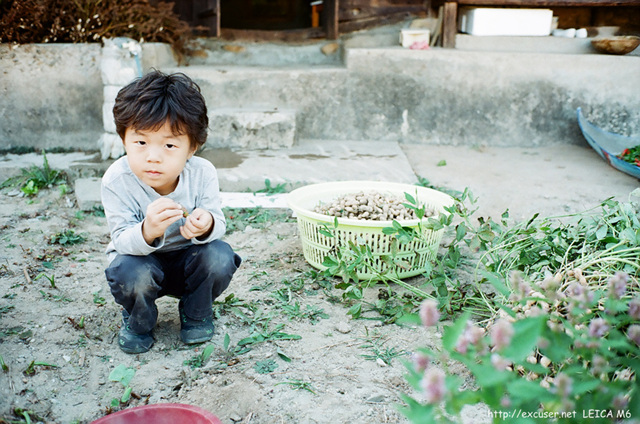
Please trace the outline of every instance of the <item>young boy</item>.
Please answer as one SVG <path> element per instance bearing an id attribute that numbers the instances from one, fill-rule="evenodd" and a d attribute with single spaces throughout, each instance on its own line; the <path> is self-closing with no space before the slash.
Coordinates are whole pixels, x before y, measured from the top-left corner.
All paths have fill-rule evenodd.
<path id="1" fill-rule="evenodd" d="M 105 273 L 115 301 L 123 307 L 123 320 L 118 339 L 119 346 L 125 353 L 144 353 L 155 343 L 152 334 L 158 315 L 155 299 L 165 295 L 179 296 L 180 336 L 187 345 L 211 340 L 214 330 L 211 304 L 228 286 L 242 259 L 220 238 L 225 234 L 226 224 L 221 208 L 217 173 L 212 163 L 193 155 L 206 141 L 208 126 L 207 108 L 199 87 L 184 74 L 166 75 L 158 71 L 153 71 L 120 90 L 113 109 L 117 131 L 123 142 L 126 155 L 113 163 L 102 177 L 102 201 L 111 234 L 111 242 L 106 250 L 110 263 Z"/>

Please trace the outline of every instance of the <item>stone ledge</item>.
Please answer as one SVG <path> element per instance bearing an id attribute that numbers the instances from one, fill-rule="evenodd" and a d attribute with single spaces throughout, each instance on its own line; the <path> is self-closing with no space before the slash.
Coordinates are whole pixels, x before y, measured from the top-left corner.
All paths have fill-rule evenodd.
<path id="1" fill-rule="evenodd" d="M 209 114 L 210 124 L 209 145 L 215 148 L 236 148 L 253 150 L 287 148 L 295 145 L 296 133 L 296 113 L 292 110 L 259 110 L 224 108 L 211 110 Z"/>

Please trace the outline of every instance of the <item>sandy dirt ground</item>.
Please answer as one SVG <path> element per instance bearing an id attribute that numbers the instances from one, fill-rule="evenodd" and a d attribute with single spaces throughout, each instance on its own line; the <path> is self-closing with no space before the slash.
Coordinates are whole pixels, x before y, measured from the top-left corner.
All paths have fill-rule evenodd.
<path id="1" fill-rule="evenodd" d="M 295 221 L 282 214 L 263 224 L 258 223 L 234 230 L 225 238 L 245 260 L 224 296 L 232 296 L 219 310 L 214 340 L 194 348 L 180 343 L 176 298 L 163 298 L 158 301 L 160 316 L 155 332 L 156 342 L 150 353 L 128 356 L 117 347 L 120 307 L 114 303 L 102 272 L 107 264 L 103 252 L 109 239 L 105 218 L 79 212 L 70 196 L 60 196 L 56 190 L 42 191 L 31 203 L 25 198 L 7 196 L 5 189 L 0 210 L 0 236 L 3 241 L 0 268 L 0 354 L 8 369 L 0 374 L 0 422 L 22 422 L 21 411 L 28 411 L 31 422 L 88 423 L 110 411 L 111 401 L 125 393 L 123 384 L 109 380 L 110 373 L 121 364 L 136 371 L 130 383 L 134 395 L 127 406 L 166 402 L 177 402 L 199 406 L 216 414 L 225 423 L 335 423 L 340 422 L 377 423 L 405 421 L 397 409 L 400 394 L 411 392 L 403 376 L 405 368 L 402 362 L 415 347 L 436 344 L 439 335 L 427 329 L 383 325 L 377 320 L 351 320 L 331 283 L 316 277 L 302 255 Z M 68 229 L 87 238 L 79 244 L 51 244 L 51 237 Z M 256 342 L 246 345 L 248 352 L 234 353 L 239 341 L 253 336 Z M 205 364 L 194 364 L 209 344 L 215 349 Z M 391 352 L 389 361 L 375 360 L 376 352 Z M 378 291 L 374 288 L 369 294 L 374 301 Z"/>
<path id="2" fill-rule="evenodd" d="M 61 423 L 88 423 L 112 411 L 137 405 L 172 402 L 196 405 L 214 413 L 225 423 L 407 423 L 398 409 L 402 393 L 413 394 L 405 379 L 405 362 L 413 350 L 420 346 L 437 347 L 440 337 L 436 330 L 382 323 L 373 312 L 365 314 L 366 319 L 352 320 L 334 282 L 319 277 L 303 258 L 295 220 L 282 211 L 264 220 L 249 212 L 230 217 L 230 230 L 225 238 L 245 260 L 216 307 L 216 331 L 212 342 L 191 348 L 180 343 L 176 298 L 159 299 L 160 316 L 155 333 L 156 343 L 150 352 L 139 355 L 125 355 L 117 346 L 120 310 L 111 297 L 104 275 L 106 259 L 103 253 L 109 238 L 105 218 L 77 209 L 72 192 L 62 196 L 58 190 L 44 190 L 32 199 L 15 196 L 15 189 L 0 190 L 0 354 L 6 368 L 0 372 L 0 422 L 26 422 L 25 413 L 32 422 Z M 577 178 L 595 178 L 593 169 L 577 175 L 572 167 L 547 166 L 551 179 L 540 179 L 541 167 L 521 168 L 521 191 L 507 178 L 519 165 L 490 165 L 499 153 L 478 151 L 469 157 L 441 148 L 416 173 L 433 176 L 432 183 L 458 189 L 475 184 L 487 199 L 486 208 L 497 207 L 490 196 L 524 214 L 542 208 L 552 212 L 565 210 L 567 192 L 584 197 L 575 187 L 584 187 Z M 584 206 L 595 206 L 604 193 L 619 194 L 637 186 L 637 180 L 617 175 Z M 121 365 L 136 371 L 129 383 L 133 393 L 128 403 L 110 407 L 126 391 L 122 383 L 108 379 L 112 371 Z M 490 166 L 493 191 L 475 174 L 463 179 L 457 169 L 471 171 L 473 164 Z M 489 422 L 487 411 L 480 407 L 468 410 L 466 422 Z M 595 159 L 594 168 L 608 175 L 617 173 Z M 367 300 L 374 302 L 380 293 L 376 286 L 366 293 Z M 66 232 L 66 244 L 52 243 L 52 239 Z M 407 155 L 414 162 L 421 155 L 417 147 Z M 516 194 L 536 185 L 522 200 Z M 80 234 L 86 241 L 70 244 Z M 543 161 L 553 164 L 557 158 L 552 155 Z M 435 167 L 443 158 L 447 163 L 447 167 Z M 411 284 L 424 284 L 417 276 Z M 531 158 L 520 151 L 518 157 Z M 620 188 L 617 178 L 627 185 Z"/>

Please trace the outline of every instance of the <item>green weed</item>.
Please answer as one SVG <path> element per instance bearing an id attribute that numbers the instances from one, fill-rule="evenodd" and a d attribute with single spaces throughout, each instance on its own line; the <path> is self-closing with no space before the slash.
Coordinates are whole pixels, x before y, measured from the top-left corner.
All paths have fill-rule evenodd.
<path id="1" fill-rule="evenodd" d="M 232 233 L 236 231 L 243 231 L 249 225 L 257 229 L 266 228 L 274 222 L 286 222 L 291 219 L 289 212 L 277 209 L 273 209 L 258 207 L 253 208 L 222 208 L 227 220 L 227 233 Z"/>
<path id="2" fill-rule="evenodd" d="M 120 398 L 116 398 L 112 399 L 111 404 L 112 407 L 116 407 L 122 404 L 127 404 L 131 398 L 132 390 L 130 383 L 134 376 L 136 372 L 134 368 L 126 367 L 123 363 L 114 368 L 111 372 L 108 377 L 110 381 L 120 383 L 124 389 L 123 393 Z"/>
<path id="3" fill-rule="evenodd" d="M 50 244 L 59 244 L 63 246 L 78 244 L 82 243 L 86 241 L 86 236 L 82 234 L 78 234 L 74 230 L 68 229 L 55 234 L 50 237 Z"/>
<path id="4" fill-rule="evenodd" d="M 309 392 L 313 394 L 316 394 L 312 387 L 311 383 L 300 380 L 290 380 L 288 381 L 280 382 L 275 384 L 276 386 L 281 385 L 288 385 L 290 386 L 292 390 L 304 390 Z"/>
<path id="5" fill-rule="evenodd" d="M 44 273 L 39 273 L 34 279 L 35 282 L 41 278 L 45 278 L 48 282 L 49 281 L 51 288 L 57 288 L 56 286 L 55 279 L 55 275 L 51 274 L 53 275 L 50 276 Z"/>
<path id="6" fill-rule="evenodd" d="M 44 299 L 49 301 L 58 302 L 73 302 L 73 299 L 70 298 L 63 295 L 55 295 L 48 293 L 42 290 L 39 290 L 39 292 L 43 298 Z"/>
<path id="7" fill-rule="evenodd" d="M 259 193 L 263 193 L 267 195 L 272 195 L 277 194 L 286 193 L 286 184 L 284 183 L 277 184 L 276 186 L 272 186 L 270 179 L 265 179 L 265 188 L 255 191 L 254 194 Z"/>
<path id="8" fill-rule="evenodd" d="M 1 306 L 0 309 L 0 317 L 4 314 L 9 312 L 11 310 L 15 308 L 13 305 L 7 305 L 5 306 Z"/>
<path id="9" fill-rule="evenodd" d="M 198 368 L 202 367 L 206 364 L 213 353 L 215 349 L 215 345 L 208 345 L 202 350 L 203 351 L 190 359 L 183 362 L 183 364 L 192 368 Z"/>
<path id="10" fill-rule="evenodd" d="M 37 371 L 36 367 L 41 367 L 44 369 L 58 368 L 58 365 L 32 360 L 27 367 L 22 373 L 26 376 L 31 376 L 35 375 Z"/>
<path id="11" fill-rule="evenodd" d="M 376 361 L 382 360 L 386 365 L 390 365 L 393 359 L 403 356 L 408 355 L 407 351 L 397 349 L 396 347 L 390 347 L 384 346 L 388 339 L 384 339 L 384 341 L 380 335 L 370 337 L 367 330 L 367 335 L 365 336 L 364 343 L 360 346 L 362 349 L 369 350 L 370 353 L 360 355 L 367 360 Z"/>
<path id="12" fill-rule="evenodd" d="M 271 359 L 265 359 L 267 360 L 257 361 L 254 366 L 254 370 L 259 374 L 266 374 L 270 373 L 274 371 L 278 368 L 278 365 L 275 360 Z"/>
<path id="13" fill-rule="evenodd" d="M 21 169 L 21 175 L 7 179 L 0 186 L 2 188 L 19 185 L 21 190 L 25 195 L 30 197 L 34 196 L 42 189 L 51 187 L 57 184 L 61 184 L 66 182 L 66 174 L 59 170 L 55 170 L 50 167 L 46 156 L 46 152 L 43 150 L 43 167 L 34 166 Z"/>
<path id="14" fill-rule="evenodd" d="M 244 338 L 237 343 L 238 347 L 243 347 L 250 350 L 255 345 L 269 341 L 284 340 L 297 340 L 301 339 L 301 336 L 280 331 L 284 328 L 284 324 L 278 324 L 274 329 L 270 330 L 266 328 L 262 329 L 257 329 L 251 333 L 248 337 Z"/>

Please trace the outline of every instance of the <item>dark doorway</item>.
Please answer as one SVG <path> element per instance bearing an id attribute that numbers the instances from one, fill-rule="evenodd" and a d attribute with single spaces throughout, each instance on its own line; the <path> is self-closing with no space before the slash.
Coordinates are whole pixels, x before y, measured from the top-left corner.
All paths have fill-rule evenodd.
<path id="1" fill-rule="evenodd" d="M 286 30 L 307 28 L 311 27 L 311 0 L 221 0 L 221 24 L 222 28 L 239 29 L 268 30 Z"/>

